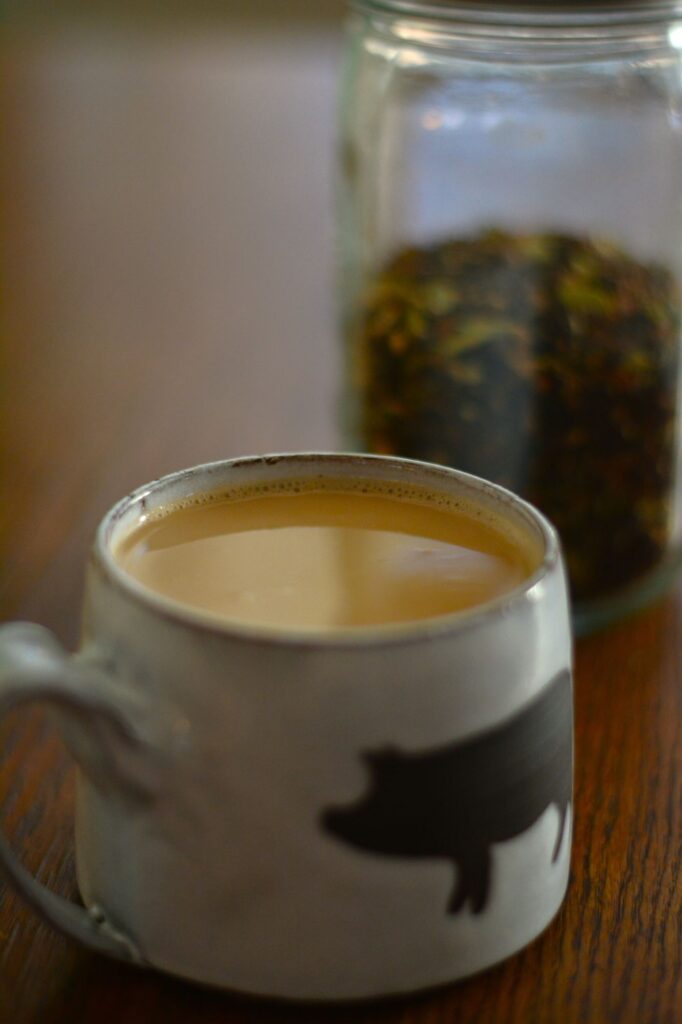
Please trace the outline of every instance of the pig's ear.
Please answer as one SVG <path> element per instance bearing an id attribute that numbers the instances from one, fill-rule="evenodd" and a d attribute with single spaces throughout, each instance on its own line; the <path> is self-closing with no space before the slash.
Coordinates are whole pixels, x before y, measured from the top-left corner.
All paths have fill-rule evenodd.
<path id="1" fill-rule="evenodd" d="M 398 761 L 402 756 L 398 748 L 390 745 L 381 748 L 363 752 L 362 756 L 364 761 L 372 768 L 385 765 L 392 762 Z"/>

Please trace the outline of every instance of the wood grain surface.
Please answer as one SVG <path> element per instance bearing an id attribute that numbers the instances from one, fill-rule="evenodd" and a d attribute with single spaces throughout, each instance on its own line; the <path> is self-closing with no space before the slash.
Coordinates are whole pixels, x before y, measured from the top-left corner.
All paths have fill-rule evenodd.
<path id="1" fill-rule="evenodd" d="M 28 618 L 48 625 L 70 646 L 76 645 L 84 558 L 94 525 L 112 501 L 138 483 L 180 466 L 250 452 L 336 446 L 336 361 L 331 306 L 331 161 L 336 45 L 324 31 L 292 39 L 260 33 L 117 49 L 64 39 L 43 49 L 15 39 L 4 50 L 3 103 L 12 147 L 2 146 L 9 249 L 7 308 L 3 323 L 1 553 L 0 618 Z M 0 883 L 0 1023 L 8 1024 L 143 1024 L 290 1022 L 390 1024 L 669 1024 L 682 1021 L 682 597 L 678 590 L 653 609 L 579 645 L 577 653 L 575 839 L 571 885 L 564 909 L 543 936 L 521 954 L 474 979 L 432 994 L 380 1005 L 343 1008 L 281 1007 L 250 1002 L 108 962 L 52 933 Z M 0 790 L 4 827 L 26 865 L 52 889 L 75 898 L 72 828 L 73 769 L 42 709 L 14 715 L 0 724 Z"/>

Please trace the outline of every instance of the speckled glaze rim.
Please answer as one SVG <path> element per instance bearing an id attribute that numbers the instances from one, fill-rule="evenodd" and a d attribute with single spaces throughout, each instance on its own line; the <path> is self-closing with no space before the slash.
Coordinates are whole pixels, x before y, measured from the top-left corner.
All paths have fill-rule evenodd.
<path id="1" fill-rule="evenodd" d="M 138 488 L 117 502 L 102 519 L 97 529 L 90 557 L 90 567 L 108 582 L 147 610 L 172 623 L 214 635 L 248 642 L 311 649 L 353 648 L 418 642 L 430 638 L 453 635 L 509 615 L 538 600 L 543 582 L 561 563 L 561 550 L 558 536 L 553 526 L 536 508 L 506 489 L 462 471 L 430 463 L 388 456 L 346 453 L 300 452 L 245 457 L 206 463 L 171 473 Z M 328 632 L 284 629 L 222 621 L 196 610 L 180 605 L 145 587 L 124 571 L 114 558 L 112 546 L 123 521 L 138 509 L 143 513 L 151 497 L 158 498 L 164 491 L 196 481 L 197 486 L 186 490 L 188 494 L 206 492 L 229 485 L 221 478 L 234 470 L 263 469 L 284 466 L 291 469 L 286 476 L 297 480 L 297 471 L 319 466 L 322 475 L 344 480 L 344 473 L 329 473 L 330 467 L 358 469 L 353 479 L 378 480 L 372 469 L 391 474 L 379 478 L 401 484 L 411 484 L 443 494 L 453 494 L 452 487 L 461 489 L 462 497 L 475 502 L 477 498 L 493 507 L 502 518 L 509 508 L 517 522 L 522 522 L 541 542 L 543 556 L 538 568 L 518 586 L 504 595 L 470 609 L 412 622 L 347 628 Z"/>

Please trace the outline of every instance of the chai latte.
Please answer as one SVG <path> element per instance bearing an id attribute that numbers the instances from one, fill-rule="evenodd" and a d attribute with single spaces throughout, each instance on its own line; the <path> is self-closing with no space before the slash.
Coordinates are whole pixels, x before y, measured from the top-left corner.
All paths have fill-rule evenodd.
<path id="1" fill-rule="evenodd" d="M 294 629 L 329 631 L 437 617 L 479 605 L 514 589 L 536 569 L 541 556 L 520 530 L 502 522 L 487 508 L 413 487 L 328 479 L 289 481 L 196 496 L 151 513 L 121 541 L 115 553 L 119 564 L 138 582 L 176 603 L 224 621 Z"/>

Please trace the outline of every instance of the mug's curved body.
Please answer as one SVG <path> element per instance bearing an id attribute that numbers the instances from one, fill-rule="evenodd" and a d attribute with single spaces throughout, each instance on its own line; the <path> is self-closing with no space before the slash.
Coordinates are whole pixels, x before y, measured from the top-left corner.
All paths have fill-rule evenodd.
<path id="1" fill-rule="evenodd" d="M 77 812 L 77 866 L 83 902 L 146 963 L 198 981 L 258 995 L 308 1000 L 376 997 L 435 986 L 478 971 L 513 953 L 539 934 L 556 914 L 566 891 L 570 859 L 572 758 L 571 643 L 565 576 L 552 529 L 530 508 L 499 489 L 450 470 L 390 459 L 335 456 L 285 456 L 216 464 L 161 480 L 120 503 L 102 523 L 88 572 L 83 657 L 138 702 L 145 747 L 136 753 L 152 794 L 141 799 L 106 784 L 86 769 L 80 773 Z M 146 511 L 200 490 L 319 473 L 410 481 L 490 503 L 532 531 L 545 552 L 540 569 L 522 588 L 486 606 L 439 620 L 314 637 L 244 627 L 216 626 L 147 592 L 130 580 L 111 557 L 114 544 Z"/>

